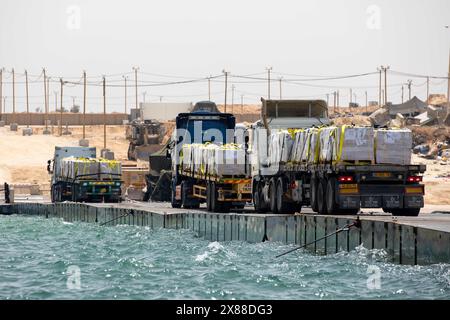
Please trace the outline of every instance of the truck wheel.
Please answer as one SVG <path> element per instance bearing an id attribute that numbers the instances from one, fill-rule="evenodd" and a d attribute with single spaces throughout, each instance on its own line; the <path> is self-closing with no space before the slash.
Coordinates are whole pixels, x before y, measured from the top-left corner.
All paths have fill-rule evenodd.
<path id="1" fill-rule="evenodd" d="M 190 187 L 186 181 L 183 181 L 181 184 L 181 197 L 182 201 L 181 201 L 183 208 L 188 209 L 197 209 L 199 208 L 199 204 L 196 200 L 196 199 L 193 200 L 189 199 L 189 191 Z"/>
<path id="2" fill-rule="evenodd" d="M 176 184 L 174 183 L 172 184 L 171 193 L 171 204 L 172 208 L 181 208 L 181 202 L 177 200 L 176 199 Z"/>
<path id="3" fill-rule="evenodd" d="M 263 199 L 261 183 L 259 182 L 255 182 L 255 184 L 253 192 L 253 200 L 255 211 L 258 213 L 263 213 L 267 212 L 266 206 L 264 202 L 263 204 Z"/>
<path id="4" fill-rule="evenodd" d="M 283 185 L 284 183 L 283 178 L 279 177 L 277 182 L 276 195 L 277 212 L 280 214 L 293 214 L 295 211 L 294 207 L 292 203 L 286 201 L 284 197 L 284 190 Z"/>
<path id="5" fill-rule="evenodd" d="M 316 178 L 311 178 L 310 183 L 310 199 L 311 207 L 314 212 L 318 212 L 317 190 L 318 186 L 318 179 Z"/>
<path id="6" fill-rule="evenodd" d="M 51 202 L 54 203 L 56 202 L 56 199 L 55 188 L 53 184 L 51 187 Z"/>
<path id="7" fill-rule="evenodd" d="M 393 217 L 394 216 L 418 216 L 420 212 L 420 208 L 404 208 L 402 209 L 391 209 Z"/>
<path id="8" fill-rule="evenodd" d="M 275 178 L 271 178 L 269 186 L 270 205 L 270 210 L 273 214 L 277 214 L 278 212 L 277 207 L 277 203 L 276 199 L 277 195 L 277 185 L 276 180 Z"/>
<path id="9" fill-rule="evenodd" d="M 216 186 L 215 182 L 211 182 L 210 185 L 210 195 L 211 199 L 210 204 L 212 213 L 213 212 L 220 212 L 220 206 L 217 199 L 217 193 Z"/>
<path id="10" fill-rule="evenodd" d="M 212 202 L 211 189 L 211 182 L 208 181 L 207 183 L 206 190 L 206 197 L 207 211 L 211 212 L 212 211 L 211 200 Z"/>
<path id="11" fill-rule="evenodd" d="M 317 205 L 318 213 L 321 214 L 325 214 L 327 213 L 326 194 L 326 184 L 325 179 L 320 179 L 320 180 L 317 187 Z"/>
<path id="12" fill-rule="evenodd" d="M 337 181 L 335 177 L 332 177 L 328 179 L 328 181 L 326 189 L 326 208 L 327 214 L 334 214 L 338 213 L 339 209 L 339 205 L 336 201 L 336 191 Z"/>

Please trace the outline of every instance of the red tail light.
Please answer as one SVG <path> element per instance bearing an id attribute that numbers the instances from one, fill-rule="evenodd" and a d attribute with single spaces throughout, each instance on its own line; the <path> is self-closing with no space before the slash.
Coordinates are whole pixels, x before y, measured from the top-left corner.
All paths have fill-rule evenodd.
<path id="1" fill-rule="evenodd" d="M 338 179 L 339 182 L 353 182 L 353 177 L 351 176 L 340 176 Z"/>
<path id="2" fill-rule="evenodd" d="M 407 182 L 413 183 L 418 182 L 422 182 L 423 178 L 422 176 L 410 176 L 407 178 Z"/>

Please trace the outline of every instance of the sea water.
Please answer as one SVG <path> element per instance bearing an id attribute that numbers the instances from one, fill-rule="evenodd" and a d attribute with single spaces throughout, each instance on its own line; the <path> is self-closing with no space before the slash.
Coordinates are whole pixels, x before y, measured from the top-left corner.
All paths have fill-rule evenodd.
<path id="1" fill-rule="evenodd" d="M 47 219 L 40 217 L 15 215 L 0 217 L 0 299 L 450 299 L 450 266 L 444 264 L 425 266 L 409 266 L 390 263 L 386 253 L 381 250 L 370 250 L 360 247 L 350 253 L 344 252 L 325 256 L 313 255 L 303 249 L 277 259 L 276 255 L 293 248 L 279 243 L 211 242 L 198 237 L 195 233 L 187 230 L 152 230 L 146 227 L 128 226 L 103 227 L 98 225 L 78 222 L 68 223 L 60 219 Z"/>

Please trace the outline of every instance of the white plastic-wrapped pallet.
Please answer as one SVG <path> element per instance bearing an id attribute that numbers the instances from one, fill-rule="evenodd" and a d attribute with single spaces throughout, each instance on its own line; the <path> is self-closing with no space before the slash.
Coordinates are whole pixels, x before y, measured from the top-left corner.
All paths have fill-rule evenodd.
<path id="1" fill-rule="evenodd" d="M 324 162 L 328 162 L 336 160 L 336 150 L 337 152 L 336 143 L 336 134 L 339 128 L 332 126 L 330 127 L 326 127 L 319 129 L 319 162 L 323 163 Z"/>
<path id="2" fill-rule="evenodd" d="M 397 130 L 391 129 L 380 129 L 375 132 L 376 161 L 379 164 L 391 164 L 406 165 L 411 163 L 412 143 L 412 132 L 408 129 L 401 129 Z"/>
<path id="3" fill-rule="evenodd" d="M 300 129 L 302 130 L 296 130 L 291 153 L 290 160 L 295 163 L 299 163 L 302 162 L 302 155 L 306 146 L 307 137 L 307 133 L 306 130 Z"/>
<path id="4" fill-rule="evenodd" d="M 190 171 L 192 168 L 192 160 L 193 146 L 190 144 L 183 144 L 182 149 L 182 155 L 183 153 L 182 160 L 182 166 L 183 170 Z"/>
<path id="5" fill-rule="evenodd" d="M 245 151 L 242 145 L 228 144 L 214 149 L 215 156 L 214 163 L 214 174 L 220 176 L 238 176 L 245 175 L 246 171 L 245 156 Z"/>
<path id="6" fill-rule="evenodd" d="M 338 161 L 374 161 L 374 129 L 371 127 L 344 126 L 337 127 L 335 149 L 333 160 Z"/>
<path id="7" fill-rule="evenodd" d="M 317 163 L 318 159 L 318 152 L 319 132 L 317 128 L 310 128 L 308 129 L 307 130 L 307 137 L 305 146 L 304 151 L 302 155 L 302 161 L 309 162 L 307 163 L 313 164 Z"/>
<path id="8" fill-rule="evenodd" d="M 192 162 L 192 171 L 199 174 L 205 172 L 202 172 L 203 166 L 202 168 L 203 149 L 203 145 L 201 144 L 193 144 L 192 147 L 193 147 Z"/>
<path id="9" fill-rule="evenodd" d="M 269 138 L 269 147 L 268 145 L 269 153 L 269 162 L 272 164 L 278 164 L 281 162 L 287 162 L 290 160 L 291 152 L 293 144 L 293 140 L 290 133 L 286 130 L 279 130 L 281 131 L 272 132 Z"/>
<path id="10" fill-rule="evenodd" d="M 118 179 L 120 178 L 121 170 L 121 164 L 119 161 L 113 160 L 102 159 L 98 159 L 98 165 L 101 175 L 101 179 L 105 180 L 106 179 Z"/>

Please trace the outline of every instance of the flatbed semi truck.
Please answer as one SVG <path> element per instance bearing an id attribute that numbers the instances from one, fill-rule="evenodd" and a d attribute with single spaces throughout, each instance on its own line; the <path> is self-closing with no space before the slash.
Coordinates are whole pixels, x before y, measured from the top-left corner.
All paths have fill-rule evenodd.
<path id="1" fill-rule="evenodd" d="M 96 158 L 96 147 L 60 147 L 56 146 L 53 159 L 48 161 L 47 166 L 48 173 L 52 174 L 51 183 L 51 198 L 52 202 L 62 202 L 66 201 L 79 202 L 121 202 L 121 168 L 119 162 Z"/>
<path id="2" fill-rule="evenodd" d="M 226 212 L 233 208 L 243 208 L 247 202 L 251 202 L 252 198 L 251 187 L 251 178 L 248 170 L 245 174 L 214 174 L 206 167 L 201 170 L 194 169 L 183 165 L 183 161 L 186 161 L 186 155 L 183 155 L 183 145 L 212 143 L 218 145 L 224 145 L 235 142 L 235 131 L 236 127 L 235 118 L 232 114 L 218 112 L 216 105 L 212 102 L 198 102 L 194 108 L 195 112 L 179 114 L 176 119 L 176 127 L 172 139 L 170 150 L 172 162 L 172 180 L 171 201 L 172 207 L 177 208 L 183 207 L 189 209 L 198 208 L 201 203 L 206 203 L 208 211 L 219 212 Z"/>
<path id="3" fill-rule="evenodd" d="M 287 129 L 298 129 L 329 124 L 327 105 L 325 101 L 317 100 L 262 100 L 262 119 L 251 126 L 249 130 L 250 140 L 250 146 L 248 152 L 251 162 L 252 196 L 256 212 L 268 212 L 284 214 L 290 214 L 300 211 L 303 206 L 311 206 L 313 211 L 322 214 L 357 214 L 361 208 L 381 208 L 385 211 L 399 216 L 417 216 L 424 205 L 424 187 L 422 183 L 422 175 L 426 169 L 426 165 L 398 165 L 367 163 L 363 162 L 318 164 L 268 163 L 268 135 L 272 130 Z"/>

